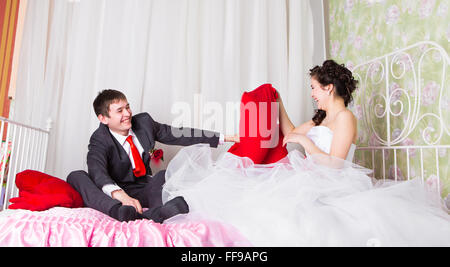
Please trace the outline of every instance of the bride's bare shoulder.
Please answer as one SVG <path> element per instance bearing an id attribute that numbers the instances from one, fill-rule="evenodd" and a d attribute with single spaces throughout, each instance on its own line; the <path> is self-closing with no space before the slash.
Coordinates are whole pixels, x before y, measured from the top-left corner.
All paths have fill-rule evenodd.
<path id="1" fill-rule="evenodd" d="M 357 120 L 353 113 L 349 110 L 347 109 L 343 111 L 336 115 L 335 124 L 338 129 L 344 131 L 348 133 L 353 133 L 353 143 L 356 143 L 357 137 Z"/>
<path id="2" fill-rule="evenodd" d="M 337 114 L 336 118 L 336 122 L 348 124 L 351 123 L 352 125 L 356 125 L 357 124 L 357 120 L 353 113 L 350 110 L 346 109 Z"/>

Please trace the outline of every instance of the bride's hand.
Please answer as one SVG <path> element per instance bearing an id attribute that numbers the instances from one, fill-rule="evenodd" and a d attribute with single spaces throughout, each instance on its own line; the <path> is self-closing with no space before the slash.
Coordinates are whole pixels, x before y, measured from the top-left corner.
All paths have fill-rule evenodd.
<path id="1" fill-rule="evenodd" d="M 300 134 L 291 132 L 292 133 L 290 133 L 284 137 L 283 142 L 283 146 L 284 146 L 288 143 L 298 143 L 302 145 L 304 138 L 308 138 L 304 135 Z"/>

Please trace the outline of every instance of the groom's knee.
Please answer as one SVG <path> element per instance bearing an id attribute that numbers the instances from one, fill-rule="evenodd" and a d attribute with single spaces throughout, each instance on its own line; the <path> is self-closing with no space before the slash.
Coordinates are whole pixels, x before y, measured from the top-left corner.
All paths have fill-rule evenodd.
<path id="1" fill-rule="evenodd" d="M 163 185 L 165 182 L 165 176 L 166 170 L 162 170 L 158 172 L 154 177 L 157 179 L 158 183 L 158 184 Z"/>
<path id="2" fill-rule="evenodd" d="M 88 173 L 82 170 L 77 170 L 79 171 L 72 171 L 68 176 L 66 180 L 70 185 L 76 189 L 78 189 L 79 188 L 81 183 L 87 179 L 90 179 Z"/>

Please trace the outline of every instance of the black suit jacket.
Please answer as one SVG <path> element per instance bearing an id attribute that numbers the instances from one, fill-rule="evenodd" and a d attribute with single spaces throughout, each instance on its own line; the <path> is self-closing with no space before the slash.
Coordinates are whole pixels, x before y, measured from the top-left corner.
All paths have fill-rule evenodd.
<path id="1" fill-rule="evenodd" d="M 128 155 L 123 148 L 112 135 L 107 125 L 100 123 L 99 128 L 92 134 L 88 148 L 87 161 L 89 175 L 96 185 L 101 189 L 104 185 L 116 183 L 121 187 L 136 183 L 138 178 L 134 176 L 130 159 Z M 147 175 L 152 175 L 149 152 L 155 145 L 155 141 L 166 144 L 173 145 L 187 146 L 200 143 L 204 143 L 208 144 L 212 147 L 217 147 L 219 140 L 219 133 L 189 128 L 175 128 L 168 125 L 159 123 L 153 120 L 151 116 L 147 113 L 141 113 L 132 117 L 132 129 L 144 149 L 142 158 L 146 167 Z"/>

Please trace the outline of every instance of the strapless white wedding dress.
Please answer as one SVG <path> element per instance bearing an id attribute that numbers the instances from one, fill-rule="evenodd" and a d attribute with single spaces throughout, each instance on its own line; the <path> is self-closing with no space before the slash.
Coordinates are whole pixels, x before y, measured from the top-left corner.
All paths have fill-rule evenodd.
<path id="1" fill-rule="evenodd" d="M 288 156 L 276 163 L 267 165 L 255 165 L 249 158 L 241 158 L 229 153 L 224 153 L 216 160 L 212 160 L 211 149 L 206 144 L 182 148 L 169 164 L 166 173 L 166 183 L 163 189 L 164 202 L 179 195 L 185 198 L 190 208 L 190 214 L 177 216 L 168 222 L 201 217 L 217 220 L 234 226 L 255 246 L 450 246 L 450 215 L 440 199 L 431 197 L 437 193 L 428 191 L 419 179 L 402 182 L 376 182 L 369 177 L 370 170 L 351 163 L 356 145 L 352 145 L 346 161 L 324 156 L 305 156 L 297 150 L 291 151 Z M 333 133 L 329 128 L 321 126 L 311 128 L 307 135 L 323 152 L 329 152 Z"/>

